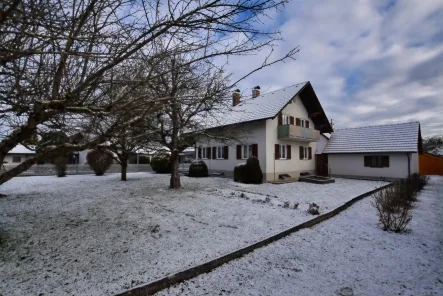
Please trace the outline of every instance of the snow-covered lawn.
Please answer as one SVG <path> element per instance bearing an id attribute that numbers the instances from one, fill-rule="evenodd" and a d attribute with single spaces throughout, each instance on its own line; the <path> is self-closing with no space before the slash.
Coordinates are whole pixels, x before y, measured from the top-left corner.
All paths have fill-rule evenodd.
<path id="1" fill-rule="evenodd" d="M 146 173 L 128 174 L 129 182 L 120 182 L 118 173 L 96 178 L 92 175 L 70 176 L 65 178 L 47 177 L 26 177 L 16 178 L 0 187 L 0 192 L 9 196 L 0 199 L 0 230 L 5 241 L 0 247 L 0 293 L 7 295 L 106 295 L 113 294 L 201 263 L 249 244 L 312 218 L 306 211 L 308 202 L 319 203 L 321 212 L 329 211 L 356 196 L 385 184 L 380 182 L 339 179 L 334 184 L 320 185 L 305 183 L 249 185 L 238 184 L 224 178 L 206 178 L 200 179 L 182 178 L 184 190 L 168 190 L 169 176 Z M 298 209 L 288 209 L 281 207 L 285 201 L 301 203 Z"/>
<path id="2" fill-rule="evenodd" d="M 367 198 L 357 203 L 334 218 L 312 228 L 303 230 L 277 242 L 260 249 L 244 257 L 222 266 L 209 274 L 205 274 L 162 292 L 157 295 L 322 295 L 443 295 L 443 177 L 432 177 L 431 182 L 420 194 L 414 210 L 409 233 L 401 234 L 383 232 L 377 225 L 377 219 L 375 211 L 371 205 L 371 198 Z"/>

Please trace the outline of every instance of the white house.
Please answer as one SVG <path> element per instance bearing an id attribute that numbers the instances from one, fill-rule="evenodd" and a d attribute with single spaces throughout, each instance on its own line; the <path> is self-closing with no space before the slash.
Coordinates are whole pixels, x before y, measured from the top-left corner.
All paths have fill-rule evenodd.
<path id="1" fill-rule="evenodd" d="M 19 164 L 24 161 L 34 156 L 35 155 L 35 151 L 30 150 L 25 147 L 22 145 L 18 145 L 11 150 L 10 150 L 4 159 L 3 163 L 6 164 Z"/>
<path id="2" fill-rule="evenodd" d="M 242 141 L 227 145 L 215 140 L 197 140 L 197 157 L 203 159 L 211 172 L 223 173 L 227 176 L 232 176 L 234 167 L 240 163 L 244 163 L 249 156 L 253 155 L 258 158 L 266 181 L 278 180 L 285 174 L 297 179 L 302 172 L 315 173 L 315 161 L 316 143 L 320 141 L 320 133 L 332 133 L 332 128 L 310 82 L 305 82 L 278 90 L 260 95 L 260 89 L 256 87 L 251 98 L 242 99 L 239 92 L 233 93 L 233 108 L 228 112 L 221 114 L 217 124 L 210 127 L 218 129 L 230 126 L 247 132 Z"/>
<path id="3" fill-rule="evenodd" d="M 418 154 L 422 152 L 422 140 L 419 122 L 410 122 L 408 123 L 362 127 L 358 128 L 338 129 L 331 136 L 321 155 L 324 156 L 322 160 L 329 168 L 329 173 L 334 176 L 361 178 L 372 178 L 377 179 L 381 178 L 390 179 L 406 178 L 411 174 L 419 172 L 419 159 Z"/>

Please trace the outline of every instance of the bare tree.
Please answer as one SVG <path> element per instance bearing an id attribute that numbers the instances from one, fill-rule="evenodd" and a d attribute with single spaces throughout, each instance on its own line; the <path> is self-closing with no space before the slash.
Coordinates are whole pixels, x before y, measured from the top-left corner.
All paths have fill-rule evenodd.
<path id="1" fill-rule="evenodd" d="M 169 53 L 199 53 L 185 63 L 191 64 L 219 56 L 252 53 L 272 46 L 280 38 L 278 32 L 259 29 L 254 26 L 271 9 L 279 9 L 286 1 L 260 0 L 256 1 L 236 0 L 205 0 L 201 1 L 183 0 L 172 1 L 162 0 L 127 1 L 123 0 L 15 0 L 0 4 L 0 118 L 1 127 L 0 156 L 1 162 L 8 152 L 20 143 L 30 147 L 35 144 L 43 128 L 69 127 L 67 142 L 61 145 L 51 145 L 40 151 L 35 156 L 11 170 L 0 175 L 0 185 L 22 172 L 38 161 L 57 156 L 62 151 L 75 151 L 91 148 L 112 138 L 115 130 L 132 124 L 148 113 L 149 109 L 139 108 L 141 102 L 158 101 L 158 97 L 138 96 L 131 98 L 122 94 L 112 99 L 106 92 L 107 86 L 111 82 L 120 84 L 122 93 L 137 84 L 153 81 L 163 73 L 147 76 L 138 75 L 132 71 L 141 61 L 155 61 L 158 46 L 162 46 Z M 90 121 L 104 118 L 113 118 L 105 131 L 90 138 L 91 133 L 81 134 L 77 131 Z M 135 113 L 133 119 L 123 122 L 115 114 L 129 109 Z M 113 81 L 114 73 L 134 73 L 121 81 Z M 291 50 L 284 58 L 292 57 L 295 51 Z"/>

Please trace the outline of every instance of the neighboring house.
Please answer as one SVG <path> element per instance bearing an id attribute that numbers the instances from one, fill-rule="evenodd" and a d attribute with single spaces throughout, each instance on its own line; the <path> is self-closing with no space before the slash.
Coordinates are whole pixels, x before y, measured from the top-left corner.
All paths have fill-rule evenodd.
<path id="1" fill-rule="evenodd" d="M 227 176 L 232 176 L 234 167 L 240 163 L 245 163 L 247 158 L 253 155 L 258 157 L 266 181 L 278 180 L 280 176 L 286 174 L 294 178 L 298 178 L 302 172 L 315 173 L 315 161 L 316 143 L 320 141 L 320 133 L 332 133 L 332 128 L 310 82 L 306 82 L 260 95 L 259 87 L 254 88 L 252 98 L 242 100 L 239 92 L 233 92 L 233 108 L 225 113 L 221 114 L 217 120 L 218 124 L 212 125 L 210 129 L 233 126 L 247 133 L 241 143 L 233 143 L 228 145 L 212 140 L 197 140 L 197 157 L 203 159 L 211 172 L 223 173 Z"/>
<path id="2" fill-rule="evenodd" d="M 18 145 L 9 151 L 5 158 L 3 162 L 5 164 L 19 164 L 35 155 L 35 151 L 30 150 L 25 147 L 22 145 Z"/>
<path id="3" fill-rule="evenodd" d="M 339 129 L 334 131 L 322 153 L 324 165 L 329 166 L 329 173 L 334 176 L 361 178 L 372 178 L 376 179 L 380 178 L 391 179 L 406 178 L 411 174 L 419 172 L 419 153 L 422 153 L 422 141 L 419 121 L 407 123 L 363 127 L 357 128 Z"/>

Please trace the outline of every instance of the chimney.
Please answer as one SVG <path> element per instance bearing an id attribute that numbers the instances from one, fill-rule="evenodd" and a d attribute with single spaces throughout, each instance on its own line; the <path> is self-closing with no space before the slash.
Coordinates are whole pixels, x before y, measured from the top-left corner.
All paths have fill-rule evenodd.
<path id="1" fill-rule="evenodd" d="M 236 89 L 233 94 L 232 106 L 235 106 L 239 104 L 240 103 L 241 93 L 240 95 L 240 90 L 238 89 Z"/>
<path id="2" fill-rule="evenodd" d="M 260 86 L 257 86 L 253 88 L 252 93 L 252 98 L 255 98 L 259 96 L 260 94 Z"/>

